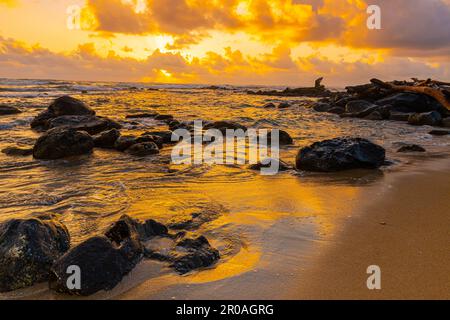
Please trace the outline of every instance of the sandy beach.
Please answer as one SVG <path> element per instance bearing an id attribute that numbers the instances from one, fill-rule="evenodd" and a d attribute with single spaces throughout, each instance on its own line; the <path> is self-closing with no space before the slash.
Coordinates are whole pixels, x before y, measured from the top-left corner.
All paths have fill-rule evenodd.
<path id="1" fill-rule="evenodd" d="M 360 214 L 348 221 L 341 232 L 331 241 L 324 246 L 322 253 L 317 256 L 312 263 L 313 267 L 301 275 L 301 284 L 297 291 L 291 291 L 287 297 L 306 299 L 450 299 L 450 252 L 448 248 L 450 237 L 449 229 L 450 221 L 450 160 L 442 160 L 423 164 L 412 173 L 388 177 L 385 187 L 389 190 L 378 197 L 365 209 L 361 210 Z M 377 265 L 381 267 L 382 290 L 368 290 L 366 286 L 366 268 L 370 265 Z"/>

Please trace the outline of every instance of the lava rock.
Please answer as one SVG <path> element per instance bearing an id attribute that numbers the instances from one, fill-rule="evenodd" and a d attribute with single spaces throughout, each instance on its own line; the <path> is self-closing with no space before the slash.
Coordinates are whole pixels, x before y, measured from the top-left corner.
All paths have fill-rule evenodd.
<path id="1" fill-rule="evenodd" d="M 284 109 L 289 108 L 291 107 L 290 103 L 286 102 L 283 102 L 278 105 L 278 109 Z"/>
<path id="2" fill-rule="evenodd" d="M 12 106 L 0 105 L 0 115 L 7 115 L 18 114 L 22 112 L 22 111 L 17 108 Z"/>
<path id="3" fill-rule="evenodd" d="M 412 125 L 418 125 L 416 126 L 425 125 L 436 126 L 440 124 L 442 120 L 441 114 L 435 111 L 431 111 L 433 112 L 423 113 L 418 113 L 410 115 L 408 119 L 408 123 Z"/>
<path id="4" fill-rule="evenodd" d="M 263 108 L 267 109 L 271 109 L 276 108 L 276 105 L 273 103 L 268 103 L 264 105 Z"/>
<path id="5" fill-rule="evenodd" d="M 146 241 L 154 237 L 159 236 L 168 236 L 168 231 L 167 227 L 162 224 L 151 219 L 147 220 L 143 223 L 124 214 L 118 221 L 111 225 L 105 233 L 107 237 L 119 245 L 124 239 L 132 237 L 141 241 Z"/>
<path id="6" fill-rule="evenodd" d="M 450 131 L 446 130 L 433 130 L 429 132 L 430 135 L 441 136 L 449 135 L 450 133 Z"/>
<path id="7" fill-rule="evenodd" d="M 12 147 L 8 147 L 2 150 L 1 151 L 1 152 L 9 156 L 28 156 L 33 154 L 33 149 L 31 148 L 26 148 Z"/>
<path id="8" fill-rule="evenodd" d="M 217 129 L 223 132 L 224 132 L 228 129 L 235 130 L 243 129 L 244 131 L 248 129 L 244 126 L 238 123 L 229 121 L 215 121 L 217 122 L 210 123 L 205 125 L 204 128 L 205 130 L 212 129 Z"/>
<path id="9" fill-rule="evenodd" d="M 121 135 L 119 130 L 115 129 L 112 129 L 108 131 L 105 131 L 93 137 L 94 141 L 94 146 L 99 148 L 112 149 L 114 148 L 115 143 L 120 136 Z"/>
<path id="10" fill-rule="evenodd" d="M 149 135 L 155 137 L 159 137 L 162 139 L 162 143 L 165 144 L 170 144 L 177 143 L 179 139 L 178 140 L 178 136 L 171 131 L 149 131 L 147 132 L 146 132 L 142 135 Z M 172 135 L 174 135 L 176 139 L 176 141 L 172 141 Z"/>
<path id="11" fill-rule="evenodd" d="M 65 254 L 55 262 L 52 268 L 52 275 L 50 283 L 50 288 L 58 292 L 73 295 L 79 295 L 86 296 L 91 295 L 101 290 L 111 290 L 121 281 L 123 277 L 131 271 L 139 261 L 143 254 L 143 249 L 141 245 L 138 249 L 132 246 L 129 241 L 124 241 L 124 245 L 116 245 L 110 239 L 105 236 L 97 236 L 87 240 L 72 248 Z M 67 282 L 71 274 L 67 272 L 69 266 L 79 266 L 81 274 L 80 288 L 68 288 Z"/>
<path id="12" fill-rule="evenodd" d="M 50 130 L 40 137 L 36 142 L 33 149 L 33 156 L 37 159 L 57 159 L 72 156 L 86 154 L 91 152 L 94 146 L 94 142 L 92 138 L 88 133 L 71 129 L 66 129 L 56 128 L 51 130 Z"/>
<path id="13" fill-rule="evenodd" d="M 422 147 L 420 145 L 412 144 L 406 144 L 402 146 L 396 151 L 399 153 L 420 152 L 426 152 L 426 150 Z"/>
<path id="14" fill-rule="evenodd" d="M 377 101 L 376 103 L 379 105 L 390 105 L 393 112 L 417 113 L 421 113 L 435 111 L 442 112 L 444 107 L 439 103 L 433 99 L 425 95 L 418 94 L 414 93 L 398 93 Z"/>
<path id="15" fill-rule="evenodd" d="M 450 118 L 444 118 L 442 121 L 441 125 L 444 127 L 449 128 L 450 128 Z"/>
<path id="16" fill-rule="evenodd" d="M 153 142 L 140 142 L 142 143 L 137 143 L 126 149 L 126 153 L 127 153 L 134 156 L 143 156 L 154 155 L 159 153 L 159 149 L 157 145 Z"/>
<path id="17" fill-rule="evenodd" d="M 291 145 L 293 144 L 293 140 L 291 136 L 286 131 L 282 130 L 278 130 L 279 134 L 279 144 L 280 146 Z M 269 131 L 267 135 L 267 142 L 270 144 L 272 140 L 272 131 Z"/>
<path id="18" fill-rule="evenodd" d="M 371 103 L 364 100 L 355 100 L 347 103 L 345 107 L 345 112 L 351 114 L 357 114 L 367 110 L 367 109 L 372 108 L 375 106 Z"/>
<path id="19" fill-rule="evenodd" d="M 360 168 L 377 168 L 384 164 L 385 160 L 385 149 L 365 139 L 359 138 L 337 138 L 314 143 L 310 146 L 301 149 L 296 158 L 296 169 L 301 170 L 323 172 L 330 172 L 337 171 Z"/>
<path id="20" fill-rule="evenodd" d="M 47 122 L 45 128 L 71 128 L 80 131 L 85 131 L 92 135 L 94 135 L 110 129 L 120 129 L 122 126 L 118 123 L 114 121 L 107 118 L 100 117 L 94 116 L 76 116 L 70 115 L 68 116 L 62 116 L 51 119 Z"/>
<path id="21" fill-rule="evenodd" d="M 43 127 L 48 129 L 47 122 L 51 119 L 63 116 L 75 115 L 82 116 L 91 116 L 95 115 L 95 111 L 79 100 L 68 96 L 64 96 L 54 100 L 47 110 L 42 112 L 32 120 L 31 125 L 32 128 Z"/>
<path id="22" fill-rule="evenodd" d="M 327 112 L 334 107 L 328 103 L 321 102 L 317 102 L 319 103 L 314 104 L 312 108 L 317 112 Z"/>
<path id="23" fill-rule="evenodd" d="M 136 114 L 126 115 L 126 119 L 132 119 L 149 118 L 154 118 L 159 115 L 157 114 L 159 113 L 139 113 L 141 114 Z"/>
<path id="24" fill-rule="evenodd" d="M 383 120 L 383 117 L 380 112 L 376 111 L 373 112 L 368 115 L 369 116 L 364 117 L 364 119 L 369 120 L 377 121 L 378 120 Z"/>
<path id="25" fill-rule="evenodd" d="M 159 114 L 154 118 L 157 120 L 162 121 L 169 122 L 175 119 L 174 118 L 172 115 L 165 115 Z"/>
<path id="26" fill-rule="evenodd" d="M 264 168 L 271 168 L 275 162 L 276 164 L 277 162 L 278 171 L 282 172 L 283 171 L 287 171 L 292 169 L 292 167 L 288 165 L 288 164 L 281 160 L 270 158 L 271 159 L 267 159 L 264 161 L 258 162 L 257 164 L 253 164 L 248 167 L 250 170 L 259 171 Z"/>
<path id="27" fill-rule="evenodd" d="M 13 219 L 5 222 L 0 225 L 0 291 L 5 292 L 27 287 L 40 282 L 47 281 L 49 278 L 51 266 L 57 259 L 69 249 L 70 243 L 70 237 L 66 227 L 62 224 L 47 217 L 25 219 Z"/>
<path id="28" fill-rule="evenodd" d="M 405 113 L 391 112 L 389 118 L 389 120 L 396 121 L 408 122 L 409 118 L 412 114 L 410 113 Z"/>
<path id="29" fill-rule="evenodd" d="M 330 108 L 327 112 L 333 114 L 341 115 L 341 114 L 345 113 L 345 109 L 340 107 L 334 107 Z"/>
<path id="30" fill-rule="evenodd" d="M 190 238 L 186 238 L 179 241 L 176 246 L 175 253 L 176 257 L 171 265 L 178 273 L 185 274 L 195 269 L 208 267 L 212 265 L 220 259 L 219 251 L 211 246 L 208 241 L 204 236 L 192 239 Z"/>
<path id="31" fill-rule="evenodd" d="M 136 141 L 137 137 L 133 136 L 121 136 L 115 141 L 114 148 L 116 149 L 123 152 L 124 151 L 133 145 L 137 143 Z"/>

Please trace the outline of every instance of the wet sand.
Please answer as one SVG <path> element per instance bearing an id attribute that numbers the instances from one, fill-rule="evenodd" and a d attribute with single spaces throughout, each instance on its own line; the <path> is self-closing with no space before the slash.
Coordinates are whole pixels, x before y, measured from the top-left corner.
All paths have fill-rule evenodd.
<path id="1" fill-rule="evenodd" d="M 289 291 L 287 298 L 296 299 L 450 299 L 450 291 L 450 160 L 423 164 L 425 168 L 416 169 L 417 172 L 388 177 L 385 186 L 388 190 L 375 198 L 374 202 L 349 221 L 338 235 L 323 248 L 322 253 L 316 256 L 312 262 L 313 267 L 300 274 L 300 287 Z M 368 290 L 366 284 L 368 276 L 365 271 L 369 265 L 378 265 L 381 269 L 381 290 Z"/>

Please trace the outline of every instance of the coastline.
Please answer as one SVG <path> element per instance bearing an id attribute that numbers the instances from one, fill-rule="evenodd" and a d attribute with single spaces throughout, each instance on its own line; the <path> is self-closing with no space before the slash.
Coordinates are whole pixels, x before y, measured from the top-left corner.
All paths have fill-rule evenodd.
<path id="1" fill-rule="evenodd" d="M 450 269 L 450 254 L 448 247 L 450 236 L 448 228 L 450 224 L 450 203 L 447 198 L 450 193 L 450 160 L 446 159 L 422 163 L 423 168 L 417 168 L 411 172 L 388 176 L 385 187 L 389 189 L 365 208 L 360 210 L 356 216 L 346 223 L 343 229 L 334 239 L 326 244 L 321 254 L 314 259 L 312 268 L 300 274 L 300 284 L 296 290 L 290 292 L 286 298 L 305 299 L 450 299 L 450 283 L 449 279 Z M 370 265 L 378 265 L 381 269 L 381 290 L 368 290 L 366 286 L 367 275 L 366 268 Z"/>

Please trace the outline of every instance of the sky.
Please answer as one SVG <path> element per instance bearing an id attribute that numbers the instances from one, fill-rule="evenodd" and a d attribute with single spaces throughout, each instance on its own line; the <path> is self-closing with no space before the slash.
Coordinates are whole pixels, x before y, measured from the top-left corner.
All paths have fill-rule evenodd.
<path id="1" fill-rule="evenodd" d="M 38 0 L 0 0 L 0 78 L 31 78 L 72 80 L 253 85 L 278 85 L 297 86 L 312 85 L 315 78 L 324 77 L 324 84 L 332 86 L 367 83 L 370 78 L 377 77 L 385 80 L 408 79 L 412 77 L 450 80 L 450 0 Z M 381 30 L 371 30 L 367 27 L 368 5 L 378 5 L 381 10 Z"/>

